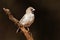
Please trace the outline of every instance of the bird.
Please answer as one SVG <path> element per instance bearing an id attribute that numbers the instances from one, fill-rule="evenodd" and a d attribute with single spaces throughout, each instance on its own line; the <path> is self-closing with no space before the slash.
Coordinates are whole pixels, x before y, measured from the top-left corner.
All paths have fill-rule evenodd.
<path id="1" fill-rule="evenodd" d="M 29 28 L 34 21 L 35 17 L 34 13 L 35 9 L 34 8 L 30 6 L 30 7 L 27 8 L 25 13 L 23 17 L 21 18 L 19 22 L 20 24 L 21 25 L 26 28 L 27 28 L 28 32 L 29 30 Z M 18 28 L 16 32 L 17 33 L 18 33 L 20 29 Z"/>

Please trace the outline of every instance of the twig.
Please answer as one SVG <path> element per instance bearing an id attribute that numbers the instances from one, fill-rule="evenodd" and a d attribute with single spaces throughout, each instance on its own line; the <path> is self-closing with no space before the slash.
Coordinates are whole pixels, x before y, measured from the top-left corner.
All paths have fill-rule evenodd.
<path id="1" fill-rule="evenodd" d="M 9 9 L 7 9 L 3 8 L 3 9 L 6 14 L 6 16 L 7 14 L 9 18 L 13 23 L 14 21 L 15 25 L 19 25 L 18 26 L 24 34 L 27 40 L 33 40 L 33 39 L 32 35 L 27 31 L 29 30 L 27 30 L 22 26 L 20 26 L 19 20 L 16 19 L 11 13 Z"/>

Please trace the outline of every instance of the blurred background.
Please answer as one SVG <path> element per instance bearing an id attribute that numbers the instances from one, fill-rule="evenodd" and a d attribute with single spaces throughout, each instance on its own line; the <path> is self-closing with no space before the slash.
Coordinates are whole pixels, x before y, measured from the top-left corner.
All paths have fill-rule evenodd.
<path id="1" fill-rule="evenodd" d="M 8 17 L 5 13 L 2 8 L 5 8 L 3 7 L 8 8 L 11 10 L 12 15 L 15 15 L 13 16 L 19 20 L 21 19 L 21 18 L 25 13 L 26 8 L 30 6 L 34 7 L 36 10 L 34 13 L 35 13 L 35 22 L 31 25 L 30 30 L 31 33 L 33 34 L 34 40 L 60 40 L 60 0 L 0 0 L 0 40 L 26 40 L 26 39 L 23 33 L 21 32 L 16 34 L 17 26 L 18 25 L 14 25 L 14 23 L 8 19 Z"/>

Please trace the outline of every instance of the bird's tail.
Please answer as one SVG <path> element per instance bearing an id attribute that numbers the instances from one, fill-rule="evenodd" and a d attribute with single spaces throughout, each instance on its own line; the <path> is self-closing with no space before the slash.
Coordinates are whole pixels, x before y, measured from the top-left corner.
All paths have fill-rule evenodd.
<path id="1" fill-rule="evenodd" d="M 16 31 L 16 33 L 18 33 L 20 29 L 18 28 Z"/>

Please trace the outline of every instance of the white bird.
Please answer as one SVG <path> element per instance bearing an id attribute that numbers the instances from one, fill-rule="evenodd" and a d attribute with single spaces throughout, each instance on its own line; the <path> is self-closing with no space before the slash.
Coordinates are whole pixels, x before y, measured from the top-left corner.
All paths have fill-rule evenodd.
<path id="1" fill-rule="evenodd" d="M 28 7 L 26 10 L 26 11 L 25 15 L 21 18 L 19 22 L 21 26 L 22 25 L 24 28 L 25 26 L 28 30 L 29 32 L 29 28 L 34 21 L 35 18 L 34 13 L 35 9 L 32 7 Z M 16 32 L 16 34 L 19 30 L 19 27 Z"/>

